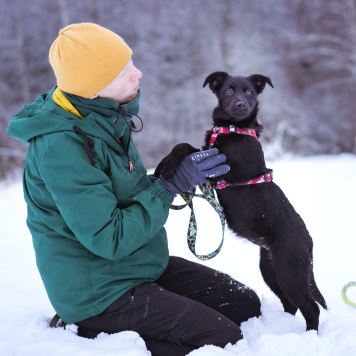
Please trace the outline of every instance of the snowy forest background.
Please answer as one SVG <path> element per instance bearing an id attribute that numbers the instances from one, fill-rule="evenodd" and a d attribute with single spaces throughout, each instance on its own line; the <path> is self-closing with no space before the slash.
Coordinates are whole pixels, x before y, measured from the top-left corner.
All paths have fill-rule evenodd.
<path id="1" fill-rule="evenodd" d="M 261 96 L 260 120 L 265 127 L 263 137 L 267 157 L 271 159 L 285 153 L 302 155 L 335 154 L 342 152 L 356 153 L 356 121 L 354 115 L 356 111 L 356 0 L 266 0 L 260 1 L 230 0 L 37 0 L 0 0 L 0 178 L 4 178 L 22 165 L 26 147 L 6 136 L 7 122 L 23 105 L 35 99 L 39 93 L 46 92 L 56 83 L 48 61 L 48 51 L 60 28 L 74 22 L 96 22 L 120 34 L 134 50 L 133 63 L 144 72 L 140 86 L 143 92 L 140 115 L 144 122 L 143 132 L 135 134 L 135 140 L 148 167 L 152 168 L 178 142 L 188 142 L 198 147 L 202 144 L 205 130 L 210 128 L 211 112 L 216 103 L 216 97 L 206 88 L 201 88 L 205 77 L 213 71 L 222 70 L 237 75 L 263 74 L 271 77 L 276 89 L 267 88 Z"/>

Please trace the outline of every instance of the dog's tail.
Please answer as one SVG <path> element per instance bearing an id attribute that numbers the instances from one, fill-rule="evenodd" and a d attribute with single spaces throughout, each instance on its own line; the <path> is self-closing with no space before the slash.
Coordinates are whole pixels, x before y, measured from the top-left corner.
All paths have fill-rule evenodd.
<path id="1" fill-rule="evenodd" d="M 323 296 L 317 286 L 315 281 L 313 271 L 312 271 L 311 275 L 310 286 L 310 290 L 314 300 L 319 304 L 326 310 L 328 309 L 327 306 L 326 302 Z"/>

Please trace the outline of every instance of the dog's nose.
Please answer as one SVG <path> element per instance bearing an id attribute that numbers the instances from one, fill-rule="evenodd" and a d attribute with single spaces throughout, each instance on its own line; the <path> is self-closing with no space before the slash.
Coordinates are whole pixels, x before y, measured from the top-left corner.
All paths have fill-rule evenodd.
<path id="1" fill-rule="evenodd" d="M 239 109 L 243 109 L 247 107 L 246 106 L 245 103 L 241 102 L 237 102 L 236 105 Z"/>

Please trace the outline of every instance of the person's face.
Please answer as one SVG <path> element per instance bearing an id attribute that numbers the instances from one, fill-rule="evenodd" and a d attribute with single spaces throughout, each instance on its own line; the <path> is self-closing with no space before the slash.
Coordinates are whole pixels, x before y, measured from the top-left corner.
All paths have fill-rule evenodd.
<path id="1" fill-rule="evenodd" d="M 136 97 L 139 86 L 139 80 L 142 76 L 141 71 L 134 66 L 134 65 L 131 59 L 118 76 L 114 80 L 98 93 L 96 97 L 109 98 L 114 100 L 121 104 L 127 103 Z"/>

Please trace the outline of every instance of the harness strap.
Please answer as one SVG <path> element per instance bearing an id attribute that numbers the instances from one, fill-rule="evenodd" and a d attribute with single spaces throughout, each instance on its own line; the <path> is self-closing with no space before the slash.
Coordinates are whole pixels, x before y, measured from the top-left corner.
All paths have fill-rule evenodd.
<path id="1" fill-rule="evenodd" d="M 196 188 L 193 188 L 191 192 L 186 193 L 182 193 L 181 195 L 186 204 L 178 206 L 174 205 L 171 205 L 171 209 L 176 210 L 180 210 L 187 206 L 189 206 L 191 210 L 190 219 L 187 234 L 187 240 L 188 246 L 191 252 L 199 259 L 205 261 L 210 259 L 216 256 L 220 251 L 223 245 L 224 240 L 225 222 L 225 217 L 222 206 L 218 202 L 215 196 L 215 193 L 210 184 L 203 184 L 198 186 L 203 194 L 196 194 Z M 192 201 L 194 197 L 198 197 L 207 200 L 208 202 L 214 209 L 218 214 L 221 222 L 222 228 L 222 238 L 220 244 L 216 250 L 208 254 L 201 255 L 196 253 L 195 246 L 196 242 L 197 230 L 197 223 L 195 215 Z"/>
<path id="2" fill-rule="evenodd" d="M 213 132 L 211 136 L 209 144 L 210 148 L 213 146 L 219 134 L 228 134 L 232 133 L 243 134 L 249 136 L 251 136 L 257 138 L 257 135 L 255 130 L 254 129 L 244 128 L 240 128 L 233 125 L 228 126 L 230 127 L 223 127 L 213 126 L 212 130 Z"/>
<path id="3" fill-rule="evenodd" d="M 227 187 L 242 186 L 254 184 L 264 183 L 268 183 L 272 182 L 273 178 L 273 172 L 271 169 L 270 172 L 259 176 L 256 178 L 251 179 L 247 181 L 239 183 L 229 183 L 224 180 L 221 180 L 217 182 L 212 185 L 212 188 L 216 190 L 221 189 L 223 189 Z"/>

